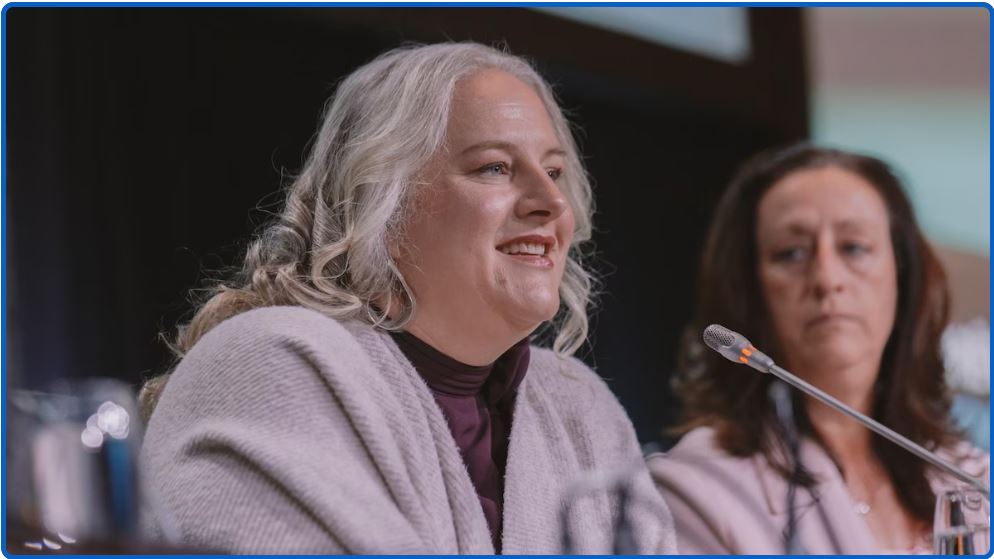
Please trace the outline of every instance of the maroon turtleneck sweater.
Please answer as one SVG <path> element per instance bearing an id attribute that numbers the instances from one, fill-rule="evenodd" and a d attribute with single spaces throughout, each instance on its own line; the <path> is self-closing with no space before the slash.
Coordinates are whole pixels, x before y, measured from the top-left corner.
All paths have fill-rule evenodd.
<path id="1" fill-rule="evenodd" d="M 516 392 L 528 368 L 530 352 L 527 338 L 514 345 L 490 365 L 474 366 L 464 364 L 446 355 L 409 333 L 391 333 L 394 340 L 432 391 L 436 402 L 442 410 L 475 488 L 490 529 L 497 554 L 501 551 L 503 483 L 512 413 Z"/>

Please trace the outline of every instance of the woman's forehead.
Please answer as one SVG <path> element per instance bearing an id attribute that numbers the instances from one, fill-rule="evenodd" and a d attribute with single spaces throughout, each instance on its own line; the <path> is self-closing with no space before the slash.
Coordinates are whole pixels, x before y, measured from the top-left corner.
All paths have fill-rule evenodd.
<path id="1" fill-rule="evenodd" d="M 872 184 L 855 173 L 836 167 L 827 167 L 794 172 L 777 181 L 761 198 L 758 209 L 758 227 L 790 228 L 802 226 L 831 225 L 836 228 L 849 229 L 881 224 L 886 227 L 888 220 L 887 208 L 883 199 Z"/>
<path id="2" fill-rule="evenodd" d="M 539 133 L 555 137 L 555 131 L 550 117 L 542 100 L 533 88 L 510 74 L 496 70 L 486 70 L 472 75 L 457 84 L 449 117 L 447 132 L 452 144 L 475 144 L 483 141 L 514 140 L 514 135 L 533 134 Z"/>

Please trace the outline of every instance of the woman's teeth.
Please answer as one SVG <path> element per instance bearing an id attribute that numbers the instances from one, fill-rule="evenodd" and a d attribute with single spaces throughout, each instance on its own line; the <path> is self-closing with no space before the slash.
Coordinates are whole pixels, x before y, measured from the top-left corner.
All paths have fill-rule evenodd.
<path id="1" fill-rule="evenodd" d="M 514 243 L 499 248 L 500 251 L 506 254 L 512 255 L 516 254 L 531 255 L 544 256 L 546 252 L 546 245 L 542 244 L 520 243 Z"/>

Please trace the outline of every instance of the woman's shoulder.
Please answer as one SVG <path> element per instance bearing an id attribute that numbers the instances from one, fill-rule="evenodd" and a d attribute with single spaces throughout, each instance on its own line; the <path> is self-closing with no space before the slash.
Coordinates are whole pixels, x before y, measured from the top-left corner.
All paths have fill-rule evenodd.
<path id="1" fill-rule="evenodd" d="M 637 443 L 634 428 L 627 413 L 606 381 L 587 365 L 575 357 L 560 355 L 551 350 L 532 346 L 528 372 L 520 389 L 525 393 L 526 405 L 552 411 L 570 425 L 587 430 L 593 436 L 594 432 L 606 440 L 623 437 L 637 449 Z"/>
<path id="2" fill-rule="evenodd" d="M 981 479 L 989 484 L 990 470 L 990 453 L 966 440 L 962 440 L 940 449 L 937 453 L 941 458 L 954 464 L 970 475 Z M 962 485 L 958 480 L 947 479 L 946 475 L 941 475 L 932 482 L 943 488 L 947 485 L 951 487 Z"/>
<path id="3" fill-rule="evenodd" d="M 749 502 L 763 502 L 769 489 L 763 480 L 770 481 L 771 473 L 764 461 L 755 456 L 742 457 L 733 455 L 723 449 L 718 442 L 715 430 L 706 426 L 696 428 L 685 434 L 677 444 L 667 452 L 656 453 L 647 457 L 647 465 L 657 486 L 666 493 L 678 493 L 691 500 L 700 499 L 707 500 L 712 498 L 715 491 L 730 492 Z"/>
<path id="4" fill-rule="evenodd" d="M 750 459 L 734 456 L 725 451 L 718 442 L 716 430 L 709 426 L 699 426 L 684 434 L 677 443 L 668 451 L 653 454 L 647 458 L 651 470 L 663 473 L 672 469 L 695 468 L 704 462 L 715 468 L 732 472 L 741 472 L 743 467 L 753 467 Z"/>
<path id="5" fill-rule="evenodd" d="M 538 386 L 561 403 L 578 402 L 587 402 L 603 400 L 622 409 L 613 393 L 604 379 L 578 358 L 571 356 L 563 356 L 549 349 L 532 345 L 530 349 L 530 363 L 525 382 L 532 386 Z"/>
<path id="6" fill-rule="evenodd" d="M 357 327 L 306 308 L 285 306 L 256 308 L 229 318 L 205 333 L 183 358 L 172 373 L 163 393 L 160 406 L 178 398 L 188 401 L 214 399 L 250 401 L 249 393 L 278 390 L 292 391 L 321 384 L 331 377 L 343 377 L 335 371 L 351 371 L 370 367 L 366 355 L 353 330 Z"/>
<path id="7" fill-rule="evenodd" d="M 177 372 L 189 365 L 201 365 L 219 360 L 228 363 L 240 363 L 250 356 L 254 359 L 277 360 L 282 356 L 325 356 L 338 358 L 365 353 L 361 339 L 367 331 L 373 331 L 372 327 L 354 320 L 339 320 L 308 308 L 297 306 L 272 306 L 252 309 L 238 314 L 225 320 L 205 333 L 183 358 Z"/>
<path id="8" fill-rule="evenodd" d="M 647 457 L 647 465 L 655 485 L 671 508 L 677 526 L 678 542 L 682 553 L 699 554 L 755 553 L 776 553 L 779 528 L 770 505 L 769 486 L 763 483 L 765 473 L 755 457 L 735 457 L 719 446 L 716 432 L 712 427 L 702 426 L 687 432 L 674 447 L 665 453 L 656 453 Z"/>
<path id="9" fill-rule="evenodd" d="M 329 335 L 333 339 L 354 337 L 346 327 L 347 324 L 312 309 L 299 306 L 270 306 L 252 309 L 238 314 L 225 320 L 206 333 L 198 344 L 211 345 L 218 342 L 229 342 L 233 340 L 246 339 L 257 341 L 268 341 L 278 343 L 282 340 L 297 339 L 304 341 L 312 339 L 328 340 Z"/>
<path id="10" fill-rule="evenodd" d="M 550 375 L 557 375 L 565 373 L 573 382 L 592 382 L 599 377 L 590 367 L 574 356 L 561 355 L 550 349 L 531 344 L 529 358 L 529 374 L 534 371 L 544 379 Z"/>

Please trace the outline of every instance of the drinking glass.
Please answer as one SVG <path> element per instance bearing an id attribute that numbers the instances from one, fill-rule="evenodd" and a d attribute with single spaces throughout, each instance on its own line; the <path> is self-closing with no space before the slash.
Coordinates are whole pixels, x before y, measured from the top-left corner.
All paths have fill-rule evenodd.
<path id="1" fill-rule="evenodd" d="M 7 456 L 9 471 L 7 493 L 8 519 L 22 527 L 23 541 L 8 541 L 11 552 L 81 551 L 85 541 L 132 541 L 137 535 L 140 498 L 136 464 L 142 434 L 133 392 L 127 385 L 113 379 L 90 379 L 82 381 L 63 381 L 43 391 L 10 390 L 8 398 L 9 413 Z"/>
<path id="2" fill-rule="evenodd" d="M 962 488 L 948 491 L 937 496 L 933 530 L 935 553 L 945 555 L 986 555 L 989 549 L 990 510 L 987 498 L 980 492 L 973 489 Z"/>

